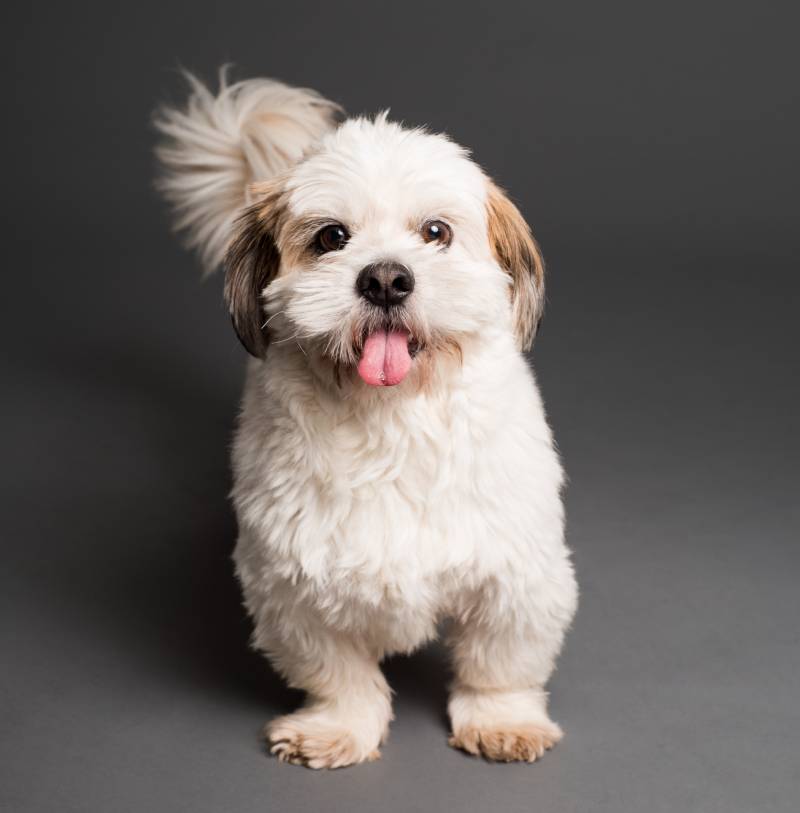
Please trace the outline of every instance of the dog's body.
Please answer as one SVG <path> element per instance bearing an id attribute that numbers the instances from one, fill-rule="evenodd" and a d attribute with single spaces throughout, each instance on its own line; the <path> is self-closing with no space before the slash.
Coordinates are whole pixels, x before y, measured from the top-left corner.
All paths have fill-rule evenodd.
<path id="1" fill-rule="evenodd" d="M 449 707 L 455 745 L 495 760 L 534 760 L 562 736 L 547 716 L 545 687 L 576 605 L 576 586 L 563 536 L 562 473 L 533 376 L 520 350 L 532 339 L 542 304 L 542 267 L 535 244 L 515 208 L 455 144 L 442 137 L 404 129 L 381 118 L 334 123 L 334 107 L 312 93 L 257 80 L 224 88 L 216 98 L 196 83 L 188 112 L 166 111 L 158 124 L 171 140 L 160 152 L 168 171 L 164 187 L 211 266 L 228 250 L 226 292 L 237 333 L 256 358 L 251 360 L 234 448 L 234 499 L 240 531 L 234 559 L 258 646 L 291 684 L 309 693 L 303 710 L 271 722 L 267 733 L 275 754 L 314 767 L 335 767 L 375 758 L 391 718 L 390 692 L 378 666 L 384 654 L 410 651 L 436 636 L 438 622 L 448 620 L 455 675 Z"/>

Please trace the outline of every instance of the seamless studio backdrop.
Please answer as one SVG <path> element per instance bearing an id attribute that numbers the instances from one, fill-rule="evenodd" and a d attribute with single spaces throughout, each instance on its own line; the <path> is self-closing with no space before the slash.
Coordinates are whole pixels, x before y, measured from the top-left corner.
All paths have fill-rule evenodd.
<path id="1" fill-rule="evenodd" d="M 690 3 L 437 3 L 141 3 L 20 4 L 6 12 L 4 166 L 3 414 L 0 720 L 0 808 L 10 811 L 446 811 L 795 812 L 800 802 L 800 696 L 797 406 L 800 290 L 797 190 L 800 117 L 795 3 L 706 0 Z M 298 701 L 247 647 L 248 632 L 229 560 L 236 530 L 227 501 L 229 443 L 245 361 L 221 301 L 221 277 L 200 281 L 199 265 L 169 233 L 166 212 L 153 190 L 151 111 L 159 101 L 183 99 L 179 64 L 210 80 L 222 62 L 234 61 L 233 77 L 265 75 L 317 89 L 353 113 L 380 111 L 451 134 L 512 194 L 531 223 L 548 260 L 548 309 L 533 360 L 568 473 L 568 533 L 582 589 L 582 605 L 551 687 L 553 715 L 567 730 L 564 742 L 535 766 L 492 766 L 446 747 L 446 653 L 438 646 L 386 664 L 398 716 L 381 762 L 324 775 L 277 763 L 263 753 L 260 725 Z"/>

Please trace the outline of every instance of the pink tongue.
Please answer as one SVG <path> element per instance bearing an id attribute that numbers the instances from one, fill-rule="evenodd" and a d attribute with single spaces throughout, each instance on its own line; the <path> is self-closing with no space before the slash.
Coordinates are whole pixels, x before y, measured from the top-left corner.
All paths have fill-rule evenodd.
<path id="1" fill-rule="evenodd" d="M 400 383 L 406 377 L 411 365 L 411 360 L 408 350 L 409 335 L 404 331 L 391 331 L 379 330 L 370 334 L 365 341 L 361 359 L 358 366 L 358 373 L 365 382 L 372 386 L 392 386 Z"/>

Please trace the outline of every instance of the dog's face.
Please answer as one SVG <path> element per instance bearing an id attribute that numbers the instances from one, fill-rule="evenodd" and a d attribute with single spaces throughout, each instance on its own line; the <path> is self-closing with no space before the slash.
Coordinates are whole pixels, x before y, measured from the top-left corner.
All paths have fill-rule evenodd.
<path id="1" fill-rule="evenodd" d="M 443 358 L 459 357 L 463 343 L 500 330 L 515 335 L 518 347 L 528 347 L 534 335 L 543 299 L 543 267 L 535 242 L 517 209 L 468 157 L 464 150 L 442 136 L 404 129 L 380 116 L 377 120 L 351 119 L 325 138 L 315 152 L 278 179 L 252 188 L 253 203 L 243 214 L 227 257 L 226 295 L 237 332 L 250 353 L 262 357 L 272 345 L 296 343 L 309 358 L 333 369 L 340 384 L 344 377 L 376 386 L 395 385 L 407 379 L 421 382 Z"/>

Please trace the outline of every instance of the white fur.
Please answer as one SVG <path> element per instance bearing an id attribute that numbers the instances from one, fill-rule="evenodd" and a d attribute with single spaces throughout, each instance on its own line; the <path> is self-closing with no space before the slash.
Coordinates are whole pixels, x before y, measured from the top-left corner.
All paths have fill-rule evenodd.
<path id="1" fill-rule="evenodd" d="M 306 107 L 272 83 L 246 85 L 257 98 L 285 99 L 285 108 L 272 110 L 286 126 L 278 132 L 245 116 L 224 115 L 222 125 L 209 111 L 235 106 L 246 90 L 225 86 L 216 100 L 197 83 L 189 113 L 165 112 L 163 131 L 176 140 L 161 151 L 171 172 L 167 188 L 180 202 L 183 222 L 214 261 L 231 236 L 227 230 L 244 199 L 245 178 L 268 176 L 274 165 L 247 165 L 242 150 L 217 163 L 218 144 L 254 139 L 265 156 L 288 131 L 322 136 L 307 157 L 281 169 L 291 219 L 314 216 L 346 223 L 353 236 L 345 250 L 283 266 L 263 295 L 271 342 L 265 359 L 250 360 L 241 416 L 233 450 L 234 500 L 239 526 L 235 566 L 255 628 L 253 640 L 291 684 L 309 693 L 304 709 L 272 723 L 268 730 L 274 753 L 316 767 L 333 767 L 374 758 L 391 720 L 390 692 L 378 664 L 388 652 L 409 652 L 434 638 L 445 619 L 456 672 L 449 707 L 456 744 L 498 759 L 536 758 L 542 749 L 513 750 L 532 733 L 548 748 L 561 734 L 547 716 L 545 686 L 577 604 L 576 584 L 563 536 L 562 473 L 533 374 L 514 342 L 508 274 L 497 265 L 487 235 L 487 179 L 463 149 L 442 136 L 406 129 L 385 119 L 351 119 L 335 130 L 328 127 L 330 109 L 317 97 L 306 97 Z M 417 283 L 409 309 L 409 326 L 433 344 L 452 339 L 461 347 L 461 361 L 441 351 L 433 354 L 428 380 L 413 373 L 396 388 L 370 388 L 352 373 L 351 329 L 363 314 L 353 283 L 362 266 L 389 257 L 413 269 Z M 453 225 L 454 242 L 446 251 L 420 240 L 414 225 L 436 216 Z M 283 145 L 280 153 L 296 157 L 310 146 L 300 138 L 296 152 Z M 334 360 L 346 369 L 338 384 L 332 373 Z M 172 160 L 192 152 L 192 161 Z"/>

